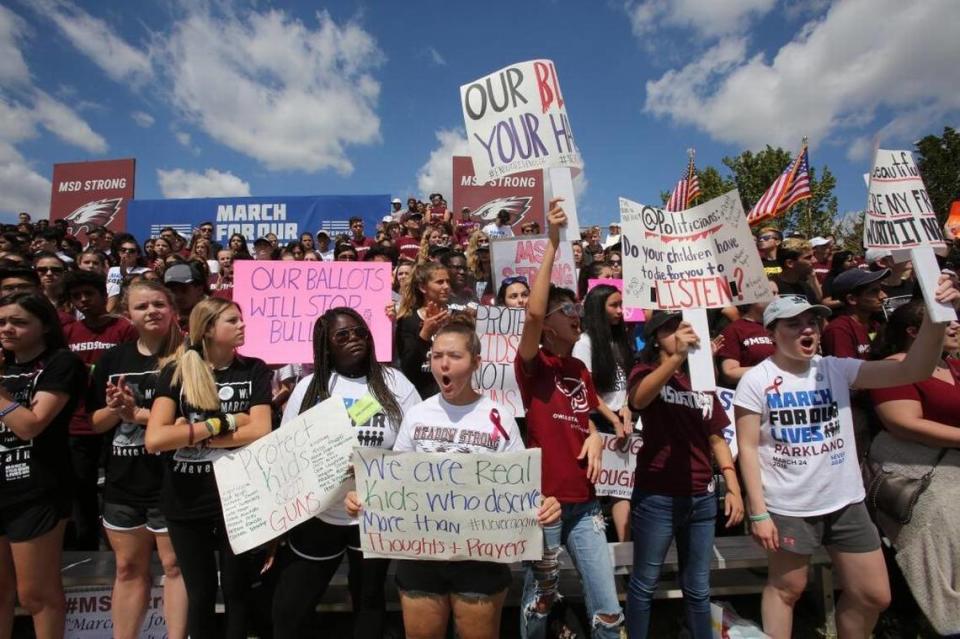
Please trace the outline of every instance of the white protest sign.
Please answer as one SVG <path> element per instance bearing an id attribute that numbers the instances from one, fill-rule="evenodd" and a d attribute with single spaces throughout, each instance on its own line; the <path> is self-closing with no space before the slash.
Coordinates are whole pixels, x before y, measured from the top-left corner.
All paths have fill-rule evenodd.
<path id="1" fill-rule="evenodd" d="M 673 310 L 719 308 L 730 305 L 752 304 L 771 300 L 771 292 L 737 192 L 733 191 L 690 209 L 672 212 L 659 208 L 641 205 L 620 197 L 624 282 L 624 306 Z"/>
<path id="2" fill-rule="evenodd" d="M 476 318 L 476 331 L 481 344 L 481 361 L 480 366 L 474 377 L 474 387 L 480 392 L 510 411 L 514 417 L 523 417 L 525 412 L 515 374 L 514 364 L 525 319 L 524 309 L 493 306 L 478 306 Z"/>
<path id="3" fill-rule="evenodd" d="M 582 168 L 582 160 L 574 139 L 553 62 L 548 60 L 533 60 L 514 64 L 460 87 L 461 102 L 475 175 L 484 182 L 521 171 L 557 167 Z"/>
<path id="4" fill-rule="evenodd" d="M 580 239 L 580 229 L 573 183 L 572 170 L 567 168 L 550 168 L 549 173 L 553 198 L 562 198 L 560 205 L 563 209 L 567 219 L 566 225 L 560 228 L 560 242 L 571 242 Z M 548 219 L 545 224 L 549 224 Z"/>
<path id="5" fill-rule="evenodd" d="M 635 431 L 630 437 L 619 441 L 613 434 L 601 433 L 603 447 L 600 476 L 595 485 L 596 496 L 608 496 L 630 500 L 634 486 L 636 466 L 636 459 L 642 445 L 642 434 Z"/>
<path id="6" fill-rule="evenodd" d="M 358 496 L 363 506 L 360 516 L 360 539 L 364 556 L 434 560 L 472 560 L 506 563 L 542 559 L 542 531 L 536 516 L 542 500 L 540 448 L 504 453 L 400 453 L 378 449 L 356 448 L 353 458 Z"/>
<path id="7" fill-rule="evenodd" d="M 687 359 L 689 376 L 692 390 L 699 391 L 712 391 L 716 389 L 716 381 L 708 318 L 705 309 L 683 309 L 682 314 L 683 321 L 689 323 L 700 340 L 699 345 L 688 350 Z"/>
<path id="8" fill-rule="evenodd" d="M 213 464 L 228 537 L 233 551 L 237 554 L 264 544 L 328 508 L 344 496 L 341 486 L 347 478 L 351 452 L 357 444 L 356 435 L 342 398 L 333 396 L 255 442 L 220 457 Z"/>
<path id="9" fill-rule="evenodd" d="M 529 286 L 533 286 L 536 275 L 539 270 L 549 240 L 544 235 L 532 236 L 528 235 L 512 238 L 494 239 L 490 241 L 494 286 L 497 291 L 503 279 L 512 276 L 522 276 L 526 278 Z M 572 243 L 560 241 L 551 274 L 551 283 L 576 291 L 577 286 L 575 262 L 573 255 Z"/>

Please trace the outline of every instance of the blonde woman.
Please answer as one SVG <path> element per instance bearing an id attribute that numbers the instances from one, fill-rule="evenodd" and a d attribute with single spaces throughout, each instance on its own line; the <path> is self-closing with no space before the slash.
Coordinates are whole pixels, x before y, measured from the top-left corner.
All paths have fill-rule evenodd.
<path id="1" fill-rule="evenodd" d="M 437 331 L 451 317 L 447 305 L 451 290 L 448 270 L 439 263 L 426 263 L 416 267 L 407 286 L 403 289 L 397 312 L 397 331 L 396 348 L 399 358 L 401 371 L 415 386 L 422 397 L 429 397 L 439 391 L 430 369 L 428 358 L 432 340 Z"/>
<path id="2" fill-rule="evenodd" d="M 470 235 L 466 253 L 468 269 L 473 276 L 476 283 L 477 298 L 487 304 L 495 292 L 493 288 L 490 249 L 490 240 L 487 234 L 479 230 Z M 488 300 L 482 300 L 486 294 Z"/>

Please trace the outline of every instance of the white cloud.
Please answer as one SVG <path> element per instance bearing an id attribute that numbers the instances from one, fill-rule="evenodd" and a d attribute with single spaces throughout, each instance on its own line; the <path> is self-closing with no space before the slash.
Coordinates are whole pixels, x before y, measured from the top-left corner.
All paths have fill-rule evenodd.
<path id="1" fill-rule="evenodd" d="M 30 80 L 30 74 L 19 47 L 19 41 L 24 37 L 26 25 L 20 17 L 0 4 L 0 82 L 4 85 L 11 85 L 28 84 Z"/>
<path id="2" fill-rule="evenodd" d="M 444 195 L 447 200 L 452 203 L 452 157 L 456 155 L 470 155 L 468 142 L 462 129 L 440 129 L 435 134 L 438 144 L 436 148 L 432 150 L 428 159 L 419 169 L 417 175 L 417 187 L 423 198 L 431 193 L 438 192 Z"/>
<path id="3" fill-rule="evenodd" d="M 433 63 L 438 66 L 446 66 L 447 64 L 446 60 L 442 55 L 436 48 L 431 46 L 427 50 L 428 55 Z"/>
<path id="4" fill-rule="evenodd" d="M 815 143 L 836 135 L 842 140 L 875 121 L 874 114 L 888 109 L 896 115 L 880 126 L 900 136 L 915 135 L 948 114 L 960 110 L 960 64 L 960 47 L 955 36 L 960 29 L 960 14 L 953 0 L 932 0 L 921 3 L 904 3 L 897 0 L 853 0 L 834 4 L 823 18 L 808 24 L 768 62 L 763 54 L 748 56 L 744 38 L 726 37 L 696 60 L 647 83 L 646 111 L 682 124 L 695 126 L 719 141 L 759 148 L 768 143 L 793 148 L 805 134 Z M 863 154 L 863 141 L 854 141 L 852 154 Z"/>
<path id="5" fill-rule="evenodd" d="M 51 181 L 36 172 L 12 146 L 4 142 L 0 142 L 0 191 L 3 195 L 0 209 L 9 212 L 28 211 L 35 219 L 47 217 L 49 211 L 51 192 Z"/>
<path id="6" fill-rule="evenodd" d="M 186 132 L 180 131 L 176 131 L 175 136 L 178 142 L 183 146 L 190 148 L 192 141 L 190 134 Z"/>
<path id="7" fill-rule="evenodd" d="M 93 153 L 102 153 L 107 150 L 107 144 L 105 139 L 94 131 L 89 125 L 72 110 L 64 104 L 41 91 L 37 91 L 36 99 L 34 103 L 34 114 L 40 124 L 66 142 Z"/>
<path id="8" fill-rule="evenodd" d="M 138 126 L 145 128 L 151 127 L 155 122 L 155 118 L 148 113 L 141 111 L 135 111 L 130 114 L 132 118 Z"/>
<path id="9" fill-rule="evenodd" d="M 221 16 L 195 11 L 176 23 L 162 51 L 163 66 L 171 85 L 171 99 L 189 120 L 218 142 L 262 162 L 269 169 L 315 171 L 331 168 L 348 175 L 354 168 L 345 150 L 351 145 L 380 142 L 380 121 L 375 111 L 381 84 L 369 73 L 384 59 L 373 37 L 354 22 L 339 25 L 324 11 L 316 14 L 317 27 L 313 29 L 282 11 L 272 10 L 261 13 L 251 12 Z"/>
<path id="10" fill-rule="evenodd" d="M 745 31 L 752 19 L 764 15 L 774 7 L 777 0 L 644 0 L 640 2 L 627 1 L 625 8 L 630 19 L 633 32 L 637 37 L 645 37 L 651 35 L 664 26 L 691 28 L 703 36 L 714 37 Z"/>
<path id="11" fill-rule="evenodd" d="M 127 81 L 138 84 L 153 77 L 153 70 L 148 55 L 127 43 L 112 26 L 102 19 L 94 17 L 68 0 L 33 0 L 31 4 L 39 13 L 53 22 L 72 45 L 98 66 L 114 81 Z"/>
<path id="12" fill-rule="evenodd" d="M 166 170 L 158 169 L 157 173 L 158 181 L 163 197 L 168 198 L 227 197 L 232 196 L 245 197 L 251 195 L 249 183 L 229 172 L 222 172 L 211 168 L 202 173 L 187 171 L 180 169 Z"/>

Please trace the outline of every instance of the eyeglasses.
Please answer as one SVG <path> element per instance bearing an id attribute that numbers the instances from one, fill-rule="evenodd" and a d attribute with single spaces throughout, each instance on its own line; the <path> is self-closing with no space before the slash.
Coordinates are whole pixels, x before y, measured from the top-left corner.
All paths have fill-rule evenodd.
<path id="1" fill-rule="evenodd" d="M 368 329 L 362 325 L 354 325 L 356 326 L 343 328 L 338 330 L 331 335 L 331 340 L 333 344 L 340 346 L 347 344 L 353 337 L 361 340 L 365 340 L 368 337 L 369 333 Z"/>
<path id="2" fill-rule="evenodd" d="M 201 227 L 198 229 L 202 232 L 211 232 L 213 231 L 213 227 L 207 226 L 203 226 L 205 227 Z"/>
<path id="3" fill-rule="evenodd" d="M 37 266 L 39 267 L 35 267 L 35 271 L 41 275 L 50 273 L 57 274 L 61 274 L 65 271 L 65 267 L 41 267 Z"/>
<path id="4" fill-rule="evenodd" d="M 763 241 L 774 240 L 778 238 L 774 235 L 760 235 L 762 236 L 758 236 L 757 241 Z"/>
<path id="5" fill-rule="evenodd" d="M 578 303 L 567 302 L 558 306 L 547 313 L 545 317 L 549 316 L 559 311 L 568 317 L 579 317 L 582 313 L 582 305 Z"/>
<path id="6" fill-rule="evenodd" d="M 524 276 L 510 276 L 502 280 L 502 286 L 507 287 L 513 284 L 517 283 L 521 283 L 528 286 L 528 279 Z"/>

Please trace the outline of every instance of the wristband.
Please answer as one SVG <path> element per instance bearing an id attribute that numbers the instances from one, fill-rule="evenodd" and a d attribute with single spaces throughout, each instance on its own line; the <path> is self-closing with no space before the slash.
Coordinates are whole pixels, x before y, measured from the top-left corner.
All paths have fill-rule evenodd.
<path id="1" fill-rule="evenodd" d="M 749 520 L 754 523 L 757 523 L 772 519 L 768 511 L 763 513 L 749 516 Z"/>
<path id="2" fill-rule="evenodd" d="M 720 468 L 720 472 L 722 473 L 727 470 L 730 470 L 736 473 L 736 471 L 734 467 L 730 465 L 725 465 L 727 466 L 723 466 Z"/>
<path id="3" fill-rule="evenodd" d="M 206 427 L 210 437 L 215 437 L 220 433 L 221 427 L 221 423 L 219 419 L 215 418 L 211 418 L 204 421 Z"/>
<path id="4" fill-rule="evenodd" d="M 195 442 L 195 439 L 193 425 L 192 423 L 188 423 L 188 445 L 193 446 Z"/>
<path id="5" fill-rule="evenodd" d="M 14 400 L 9 405 L 2 409 L 0 409 L 0 419 L 2 419 L 12 412 L 17 408 L 21 406 L 21 404 Z"/>
<path id="6" fill-rule="evenodd" d="M 231 433 L 235 432 L 237 428 L 237 424 L 236 415 L 227 413 L 223 416 L 226 422 L 227 427 L 227 431 Z"/>

